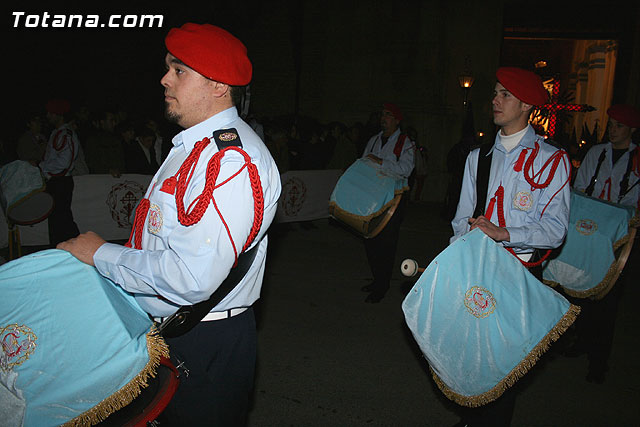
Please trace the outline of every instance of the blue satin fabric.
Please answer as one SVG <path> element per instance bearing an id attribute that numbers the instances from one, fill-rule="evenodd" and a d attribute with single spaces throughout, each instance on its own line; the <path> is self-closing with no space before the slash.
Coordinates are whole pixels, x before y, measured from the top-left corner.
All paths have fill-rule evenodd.
<path id="1" fill-rule="evenodd" d="M 67 252 L 53 249 L 25 256 L 0 267 L 0 329 L 6 332 L 9 325 L 18 324 L 22 337 L 29 331 L 36 337 L 34 350 L 19 364 L 9 368 L 17 374 L 16 386 L 26 400 L 25 426 L 49 426 L 60 425 L 85 412 L 126 385 L 145 367 L 149 360 L 146 338 L 152 324 L 145 312 L 140 309 L 133 297 L 97 273 L 96 269 L 79 261 Z M 17 361 L 16 356 L 7 358 L 8 347 L 3 350 L 5 359 Z M 3 339 L 11 340 L 3 333 Z"/>
<path id="2" fill-rule="evenodd" d="M 570 303 L 559 294 L 536 279 L 516 258 L 477 228 L 455 241 L 431 262 L 404 300 L 402 306 L 407 324 L 433 371 L 451 391 L 465 397 L 474 397 L 490 391 L 513 370 L 554 327 L 569 309 Z M 490 301 L 484 311 L 470 301 L 465 304 L 466 296 L 474 287 L 484 294 L 485 299 L 479 298 L 478 303 Z M 474 315 L 467 305 L 478 312 Z"/>
<path id="3" fill-rule="evenodd" d="M 613 245 L 628 234 L 629 222 L 636 211 L 633 207 L 616 204 L 588 196 L 584 193 L 572 190 L 571 195 L 571 207 L 569 225 L 566 240 L 557 257 L 550 260 L 544 264 L 543 279 L 560 284 L 564 288 L 578 292 L 584 292 L 594 288 L 602 282 L 615 259 Z"/>
<path id="4" fill-rule="evenodd" d="M 357 216 L 368 216 L 380 211 L 385 205 L 393 199 L 396 193 L 401 192 L 407 187 L 408 183 L 407 179 L 383 170 L 378 164 L 366 158 L 361 158 L 352 164 L 339 179 L 330 198 L 330 202 L 335 204 L 342 209 Z"/>
<path id="5" fill-rule="evenodd" d="M 2 191 L 3 200 L 3 204 L 9 207 L 35 191 L 43 189 L 45 185 L 40 169 L 25 161 L 17 160 L 0 167 L 0 187 Z"/>

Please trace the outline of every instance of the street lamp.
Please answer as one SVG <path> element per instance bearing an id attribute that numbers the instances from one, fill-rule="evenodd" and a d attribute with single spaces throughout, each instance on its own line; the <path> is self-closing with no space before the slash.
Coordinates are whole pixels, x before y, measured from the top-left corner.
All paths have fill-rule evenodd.
<path id="1" fill-rule="evenodd" d="M 466 108 L 468 100 L 468 95 L 469 91 L 472 86 L 474 81 L 474 77 L 469 75 L 461 75 L 458 77 L 459 83 L 460 85 L 463 90 L 464 97 L 463 104 L 465 108 Z"/>

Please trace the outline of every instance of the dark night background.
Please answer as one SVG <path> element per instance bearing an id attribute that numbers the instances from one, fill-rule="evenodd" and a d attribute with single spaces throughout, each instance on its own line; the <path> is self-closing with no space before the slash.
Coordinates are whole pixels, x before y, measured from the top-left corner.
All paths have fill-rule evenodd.
<path id="1" fill-rule="evenodd" d="M 116 108 L 147 117 L 162 118 L 162 88 L 159 81 L 164 71 L 164 37 L 169 30 L 186 22 L 211 23 L 224 27 L 244 42 L 255 70 L 251 86 L 251 107 L 256 116 L 265 118 L 299 113 L 326 123 L 337 120 L 349 125 L 357 121 L 363 122 L 386 101 L 396 102 L 404 110 L 406 124 L 416 128 L 419 141 L 429 149 L 429 178 L 434 184 L 428 198 L 442 201 L 448 178 L 446 159 L 448 150 L 460 140 L 465 116 L 457 76 L 468 71 L 476 78 L 469 95 L 476 130 L 492 135 L 490 101 L 498 65 L 514 65 L 529 68 L 544 55 L 551 71 L 564 71 L 570 54 L 571 39 L 616 39 L 619 43 L 613 102 L 640 103 L 640 55 L 636 46 L 640 43 L 640 7 L 637 2 L 588 0 L 559 2 L 549 5 L 519 0 L 425 0 L 317 1 L 285 0 L 262 2 L 212 0 L 206 3 L 181 1 L 168 3 L 110 2 L 106 5 L 23 2 L 3 5 L 4 49 L 4 139 L 9 146 L 24 130 L 24 118 L 35 112 L 43 112 L 47 98 L 68 97 L 74 109 L 84 105 L 90 109 Z M 23 11 L 27 14 L 98 14 L 104 22 L 110 14 L 131 15 L 164 15 L 163 28 L 13 28 L 13 11 Z M 513 43 L 508 37 L 532 38 L 527 48 L 523 42 Z"/>

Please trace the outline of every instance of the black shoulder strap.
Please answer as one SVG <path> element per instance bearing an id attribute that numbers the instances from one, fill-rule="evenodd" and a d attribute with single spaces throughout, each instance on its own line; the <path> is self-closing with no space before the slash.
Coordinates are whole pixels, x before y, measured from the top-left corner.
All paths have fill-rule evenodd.
<path id="1" fill-rule="evenodd" d="M 628 152 L 629 157 L 628 159 L 627 168 L 625 174 L 622 179 L 619 185 L 619 191 L 618 204 L 630 189 L 629 184 L 630 175 L 633 168 L 633 162 L 634 158 L 637 153 L 638 147 L 633 150 Z"/>
<path id="2" fill-rule="evenodd" d="M 164 338 L 173 338 L 185 334 L 199 323 L 211 310 L 214 307 L 228 295 L 244 277 L 254 260 L 260 243 L 258 241 L 252 249 L 240 254 L 236 267 L 232 269 L 227 277 L 211 296 L 209 299 L 193 305 L 182 306 L 173 314 L 165 319 L 158 327 L 158 331 Z"/>
<path id="3" fill-rule="evenodd" d="M 604 160 L 606 156 L 606 146 L 601 153 L 598 159 L 598 162 L 594 173 L 588 186 L 585 190 L 585 192 L 588 196 L 592 196 L 599 172 L 599 171 Z"/>
<path id="4" fill-rule="evenodd" d="M 487 143 L 480 146 L 476 176 L 476 206 L 474 211 L 473 218 L 477 218 L 479 216 L 484 214 L 487 196 L 492 158 L 492 154 L 488 154 L 492 146 L 492 144 Z"/>

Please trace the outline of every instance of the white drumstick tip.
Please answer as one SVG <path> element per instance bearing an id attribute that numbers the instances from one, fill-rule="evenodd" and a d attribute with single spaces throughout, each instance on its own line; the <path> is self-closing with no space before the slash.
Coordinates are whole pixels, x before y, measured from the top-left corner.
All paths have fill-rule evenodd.
<path id="1" fill-rule="evenodd" d="M 412 259 L 406 259 L 402 262 L 401 267 L 401 271 L 404 276 L 411 277 L 415 276 L 418 272 L 419 270 L 419 266 L 417 262 L 418 261 L 416 261 Z"/>

